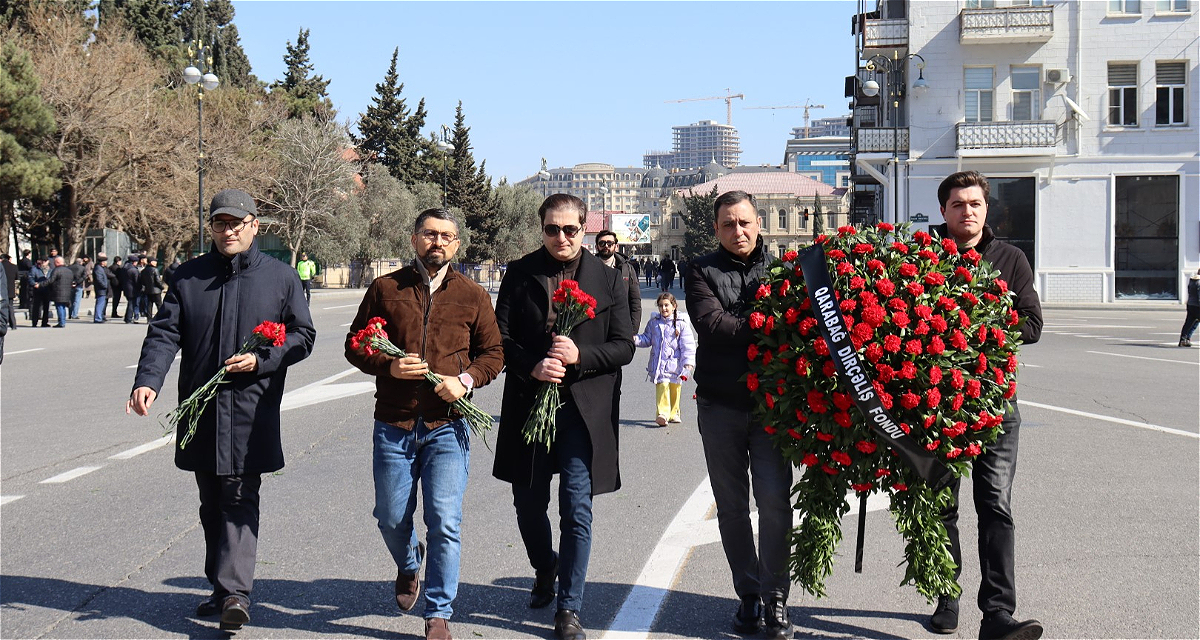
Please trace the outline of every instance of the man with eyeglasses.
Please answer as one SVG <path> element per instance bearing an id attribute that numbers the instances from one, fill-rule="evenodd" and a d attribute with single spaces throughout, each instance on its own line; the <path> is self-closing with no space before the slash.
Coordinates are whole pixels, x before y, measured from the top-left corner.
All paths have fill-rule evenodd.
<path id="1" fill-rule="evenodd" d="M 158 314 L 150 321 L 126 411 L 146 416 L 159 393 L 177 351 L 182 350 L 178 383 L 178 399 L 187 398 L 223 367 L 229 376 L 200 418 L 193 440 L 184 448 L 175 448 L 175 466 L 195 473 L 200 499 L 199 512 L 206 548 L 204 572 L 214 591 L 196 609 L 197 617 L 220 616 L 220 629 L 233 632 L 248 622 L 259 527 L 261 474 L 279 470 L 285 465 L 280 436 L 280 410 L 287 368 L 310 355 L 316 334 L 297 274 L 289 265 L 261 252 L 256 241 L 259 225 L 254 199 L 242 190 L 226 189 L 213 196 L 208 217 L 213 241 L 211 250 L 179 266 Z M 263 320 L 283 323 L 287 338 L 282 346 L 265 345 L 245 354 L 232 356 Z M 180 424 L 177 440 L 183 436 L 188 425 Z"/>
<path id="2" fill-rule="evenodd" d="M 640 321 L 642 312 L 640 287 L 636 271 L 630 260 L 618 251 L 619 245 L 617 236 L 612 230 L 604 229 L 596 235 L 596 254 L 606 266 L 613 268 L 620 272 L 629 289 L 629 302 L 632 325 L 635 332 L 640 328 Z"/>
<path id="3" fill-rule="evenodd" d="M 490 297 L 484 289 L 450 266 L 460 243 L 457 220 L 448 210 L 437 208 L 423 211 L 417 216 L 411 242 L 417 257 L 413 264 L 373 280 L 346 335 L 345 356 L 350 363 L 377 379 L 373 434 L 374 517 L 397 569 L 394 601 L 403 612 L 415 608 L 420 590 L 420 571 L 428 550 L 423 614 L 426 638 L 444 640 L 451 638 L 448 624 L 458 587 L 461 540 L 462 501 L 468 479 L 470 428 L 450 403 L 497 378 L 504 365 L 503 349 Z M 354 348 L 352 338 L 374 317 L 381 317 L 390 340 L 410 355 L 401 359 L 380 353 L 367 355 Z M 421 487 L 428 545 L 419 542 L 414 522 L 418 483 Z M 436 387 L 423 378 L 430 370 L 443 379 Z"/>
<path id="4" fill-rule="evenodd" d="M 555 634 L 559 640 L 584 640 L 586 636 L 579 618 L 591 545 L 593 496 L 617 490 L 620 486 L 615 395 L 619 369 L 631 361 L 634 353 L 628 287 L 618 271 L 607 268 L 599 258 L 581 249 L 586 205 L 576 196 L 555 193 L 538 208 L 543 230 L 543 247 L 511 263 L 499 290 L 496 313 L 503 344 L 507 369 L 493 475 L 511 484 L 519 529 L 535 576 L 528 606 L 541 609 L 557 599 Z M 561 405 L 556 414 L 556 436 L 550 447 L 526 443 L 522 432 L 539 387 L 547 382 L 561 384 Z M 551 294 L 566 280 L 576 280 L 580 289 L 597 299 L 595 318 L 582 321 L 567 337 L 552 333 L 556 315 Z M 555 552 L 548 514 L 551 476 L 559 473 L 560 553 Z"/>

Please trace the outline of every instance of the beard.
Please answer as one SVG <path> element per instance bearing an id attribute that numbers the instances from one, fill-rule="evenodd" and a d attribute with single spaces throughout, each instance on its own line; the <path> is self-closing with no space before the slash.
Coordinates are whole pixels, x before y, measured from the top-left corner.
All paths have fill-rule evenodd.
<path id="1" fill-rule="evenodd" d="M 422 263 L 431 274 L 441 269 L 448 261 L 444 251 L 434 250 L 430 250 L 425 255 L 418 257 Z"/>

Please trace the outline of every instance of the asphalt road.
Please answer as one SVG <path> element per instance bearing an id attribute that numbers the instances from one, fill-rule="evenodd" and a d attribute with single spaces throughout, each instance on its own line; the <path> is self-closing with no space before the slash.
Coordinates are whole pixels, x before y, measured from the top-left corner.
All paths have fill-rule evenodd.
<path id="1" fill-rule="evenodd" d="M 1175 348 L 1183 310 L 1047 308 L 1043 340 L 1022 350 L 1020 460 L 1014 498 L 1018 532 L 1018 618 L 1038 617 L 1051 638 L 1196 638 L 1200 633 L 1200 513 L 1200 350 Z M 145 325 L 93 325 L 86 318 L 63 329 L 21 329 L 8 335 L 0 396 L 0 638 L 95 638 L 224 637 L 213 621 L 190 617 L 209 587 L 202 577 L 203 543 L 194 481 L 176 468 L 157 420 L 123 413 Z M 287 468 L 266 479 L 252 621 L 238 638 L 422 637 L 422 620 L 395 610 L 390 587 L 396 573 L 371 517 L 371 380 L 344 362 L 341 344 L 362 292 L 321 292 L 312 299 L 319 340 L 312 356 L 289 372 L 283 425 Z M 653 388 L 642 379 L 648 351 L 640 349 L 625 374 L 621 431 L 623 489 L 596 499 L 593 549 L 582 618 L 591 637 L 733 638 L 728 622 L 736 604 L 714 521 L 692 402 L 685 402 L 684 423 L 660 429 L 653 424 Z M 552 611 L 525 607 L 531 575 L 517 532 L 508 485 L 491 478 L 492 452 L 475 441 L 466 496 L 461 584 L 451 628 L 458 638 L 552 638 Z M 845 518 L 846 538 L 825 600 L 794 592 L 790 612 L 799 637 L 915 638 L 933 636 L 924 625 L 930 606 L 909 587 L 899 587 L 903 545 L 880 501 L 869 507 L 864 573 L 852 572 L 854 515 Z M 973 605 L 978 580 L 973 509 L 964 491 L 964 601 L 959 637 L 975 637 L 979 616 Z M 476 394 L 483 409 L 499 412 L 501 380 Z M 173 373 L 156 408 L 166 412 L 175 402 Z M 645 288 L 642 303 L 648 315 L 656 292 Z"/>

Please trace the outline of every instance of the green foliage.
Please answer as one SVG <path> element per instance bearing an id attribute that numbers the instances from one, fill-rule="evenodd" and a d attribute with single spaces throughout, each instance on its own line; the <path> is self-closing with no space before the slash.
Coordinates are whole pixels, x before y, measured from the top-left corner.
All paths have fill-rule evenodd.
<path id="1" fill-rule="evenodd" d="M 451 141 L 454 146 L 452 153 L 447 186 L 447 206 L 460 208 L 465 214 L 464 224 L 471 233 L 473 240 L 470 246 L 466 248 L 466 255 L 459 257 L 465 262 L 482 262 L 492 257 L 491 251 L 498 228 L 491 204 L 491 182 L 485 171 L 486 160 L 476 169 L 469 136 L 470 128 L 466 126 L 461 100 L 457 105 L 455 123 Z"/>
<path id="2" fill-rule="evenodd" d="M 404 86 L 399 80 L 397 69 L 398 47 L 394 50 L 388 70 L 381 83 L 376 84 L 376 94 L 366 112 L 360 116 L 358 126 L 361 137 L 357 139 L 360 150 L 373 154 L 373 160 L 385 166 L 391 175 L 408 185 L 428 180 L 432 177 L 421 156 L 433 149 L 421 133 L 427 116 L 423 97 L 414 112 L 410 113 L 402 94 Z"/>
<path id="3" fill-rule="evenodd" d="M 15 27 L 19 29 L 24 29 L 24 24 L 31 12 L 40 9 L 51 8 L 56 12 L 77 17 L 81 24 L 87 20 L 86 12 L 91 8 L 92 0 L 0 0 L 0 27 Z"/>
<path id="4" fill-rule="evenodd" d="M 59 173 L 62 165 L 51 155 L 36 148 L 41 139 L 53 133 L 56 128 L 53 111 L 42 100 L 38 92 L 39 82 L 29 54 L 10 41 L 0 46 L 0 112 L 4 117 L 0 122 L 0 201 L 11 202 L 20 199 L 49 199 L 60 186 Z"/>
<path id="5" fill-rule="evenodd" d="M 309 59 L 309 29 L 300 29 L 295 46 L 288 40 L 284 60 L 287 68 L 283 79 L 271 85 L 272 93 L 282 92 L 290 118 L 297 119 L 307 116 L 314 116 L 324 120 L 331 120 L 337 115 L 328 97 L 327 89 L 330 82 L 319 75 L 313 75 L 313 66 Z"/>
<path id="6" fill-rule="evenodd" d="M 490 248 L 492 253 L 491 257 L 499 263 L 507 263 L 537 249 L 541 244 L 541 229 L 537 211 L 542 201 L 541 194 L 535 190 L 526 186 L 516 186 L 503 182 L 492 191 L 492 206 L 498 230 Z"/>
<path id="7" fill-rule="evenodd" d="M 683 255 L 689 260 L 715 251 L 720 245 L 715 233 L 715 219 L 713 207 L 718 194 L 715 184 L 712 191 L 706 195 L 696 195 L 685 197 L 686 214 L 684 214 L 685 229 Z"/>

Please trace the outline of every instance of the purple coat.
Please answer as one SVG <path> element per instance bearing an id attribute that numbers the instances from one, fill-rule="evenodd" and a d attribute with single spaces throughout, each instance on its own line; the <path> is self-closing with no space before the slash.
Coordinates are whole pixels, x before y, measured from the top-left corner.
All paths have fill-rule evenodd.
<path id="1" fill-rule="evenodd" d="M 643 332 L 633 337 L 637 347 L 651 347 L 651 352 L 647 370 L 648 378 L 655 383 L 667 382 L 679 384 L 686 365 L 694 368 L 696 343 L 687 314 L 681 310 L 677 312 L 677 322 L 663 318 L 658 311 L 652 313 Z M 674 334 L 678 328 L 678 335 Z"/>

